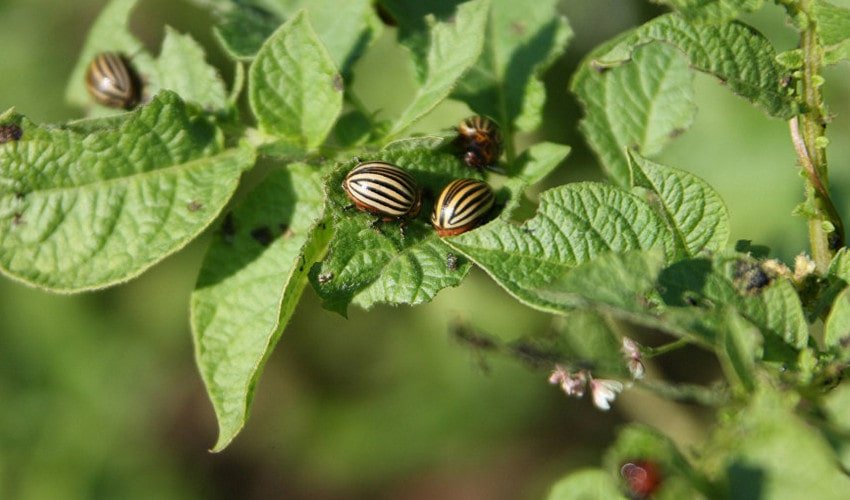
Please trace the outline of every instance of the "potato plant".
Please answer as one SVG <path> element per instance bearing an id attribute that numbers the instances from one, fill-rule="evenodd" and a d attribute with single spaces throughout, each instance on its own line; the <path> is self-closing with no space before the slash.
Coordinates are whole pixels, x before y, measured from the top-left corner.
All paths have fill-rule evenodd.
<path id="1" fill-rule="evenodd" d="M 549 498 L 847 498 L 850 493 L 850 397 L 839 389 L 850 359 L 850 264 L 843 223 L 829 187 L 826 129 L 834 112 L 823 100 L 824 68 L 850 59 L 850 10 L 821 0 L 656 0 L 670 11 L 593 48 L 557 96 L 547 92 L 541 77 L 566 50 L 575 28 L 557 10 L 556 0 L 194 0 L 217 20 L 211 30 L 234 66 L 229 87 L 206 58 L 205 49 L 189 35 L 167 28 L 157 56 L 131 33 L 128 20 L 138 0 L 110 0 L 94 23 L 67 86 L 66 100 L 85 112 L 85 118 L 61 124 L 38 124 L 12 109 L 0 114 L 0 272 L 12 280 L 53 293 L 77 293 L 110 287 L 134 278 L 205 233 L 212 235 L 191 299 L 190 315 L 197 365 L 220 427 L 213 451 L 223 451 L 247 424 L 255 387 L 305 290 L 310 287 L 330 314 L 382 304 L 412 306 L 429 302 L 444 288 L 459 286 L 475 265 L 519 303 L 554 316 L 552 333 L 503 342 L 461 324 L 457 337 L 487 355 L 518 358 L 570 397 L 588 397 L 602 412 L 616 405 L 618 394 L 638 385 L 668 399 L 711 407 L 718 417 L 698 450 L 678 448 L 663 430 L 636 424 L 625 427 L 601 464 L 590 464 L 553 485 Z M 789 224 L 807 224 L 810 247 L 788 264 L 746 241 L 730 242 L 730 215 L 718 192 L 684 166 L 658 163 L 660 151 L 691 127 L 696 111 L 693 81 L 696 72 L 711 76 L 747 104 L 786 124 L 805 195 Z M 401 112 L 392 116 L 366 107 L 351 88 L 352 68 L 387 26 L 395 30 L 413 65 L 418 89 Z M 421 191 L 421 209 L 402 222 L 351 207 L 353 198 L 342 186 L 351 170 L 365 162 L 387 162 L 407 172 Z M 538 190 L 549 174 L 570 165 L 568 145 L 537 140 L 546 99 L 564 99 L 568 90 L 582 106 L 581 135 L 596 156 L 607 181 L 580 181 Z M 412 126 L 448 99 L 499 125 L 503 150 L 492 165 L 469 167 L 455 122 L 425 134 L 410 132 Z M 494 194 L 493 208 L 459 232 L 436 231 L 430 216 L 443 188 L 461 177 L 488 183 Z M 724 375 L 712 385 L 687 384 L 658 377 L 646 369 L 653 359 L 690 345 L 715 355 Z M 767 6 L 782 9 L 799 47 L 779 53 L 766 36 L 740 19 Z M 264 172 L 259 184 L 243 187 L 246 173 L 257 167 Z M 127 65 L 121 87 L 102 80 L 123 71 L 120 61 Z"/>

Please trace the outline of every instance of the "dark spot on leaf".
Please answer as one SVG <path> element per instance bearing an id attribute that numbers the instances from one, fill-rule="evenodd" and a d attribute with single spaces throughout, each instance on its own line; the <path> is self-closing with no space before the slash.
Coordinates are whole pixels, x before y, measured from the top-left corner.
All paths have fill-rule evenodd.
<path id="1" fill-rule="evenodd" d="M 326 272 L 318 275 L 317 278 L 319 284 L 325 284 L 329 282 L 333 279 L 334 275 L 332 272 Z"/>
<path id="2" fill-rule="evenodd" d="M 850 333 L 848 333 L 848 334 L 840 338 L 839 343 L 841 347 L 847 349 L 845 348 L 850 347 Z"/>
<path id="3" fill-rule="evenodd" d="M 278 228 L 281 234 L 285 234 L 289 229 L 289 228 L 288 224 L 284 223 L 279 223 L 278 226 Z"/>
<path id="4" fill-rule="evenodd" d="M 454 25 L 456 22 L 456 15 L 452 15 L 447 18 L 446 18 L 445 22 L 450 25 Z"/>
<path id="5" fill-rule="evenodd" d="M 271 244 L 274 238 L 270 228 L 267 226 L 260 226 L 252 230 L 250 234 L 253 239 L 263 246 L 267 246 Z"/>
<path id="6" fill-rule="evenodd" d="M 203 204 L 195 200 L 193 200 L 187 204 L 187 209 L 191 212 L 196 212 L 202 208 L 203 208 Z"/>
<path id="7" fill-rule="evenodd" d="M 525 23 L 524 23 L 520 21 L 514 21 L 511 25 L 511 31 L 516 35 L 521 36 L 525 33 L 527 28 L 526 27 Z"/>
<path id="8" fill-rule="evenodd" d="M 12 141 L 16 141 L 20 140 L 23 134 L 21 127 L 16 124 L 0 124 L 0 144 L 4 144 Z"/>
<path id="9" fill-rule="evenodd" d="M 684 133 L 686 129 L 680 128 L 676 128 L 669 133 L 668 136 L 670 139 L 674 139 L 678 137 Z"/>
<path id="10" fill-rule="evenodd" d="M 335 90 L 341 93 L 344 89 L 344 81 L 342 75 L 338 74 L 336 74 L 333 79 L 333 85 Z"/>
<path id="11" fill-rule="evenodd" d="M 321 223 L 320 224 L 320 228 L 323 230 L 327 229 L 326 228 L 326 224 L 323 222 Z"/>
<path id="12" fill-rule="evenodd" d="M 18 200 L 22 200 L 25 198 L 26 194 L 22 192 L 16 192 L 15 194 L 15 198 Z"/>
<path id="13" fill-rule="evenodd" d="M 25 222 L 23 218 L 23 214 L 19 212 L 15 212 L 13 216 L 12 223 L 16 226 L 23 225 Z"/>

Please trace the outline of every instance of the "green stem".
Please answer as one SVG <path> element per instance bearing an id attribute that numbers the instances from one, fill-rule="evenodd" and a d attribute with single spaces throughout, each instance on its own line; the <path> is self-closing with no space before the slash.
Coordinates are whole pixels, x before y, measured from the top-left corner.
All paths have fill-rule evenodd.
<path id="1" fill-rule="evenodd" d="M 810 14 L 811 0 L 802 0 L 799 4 L 799 9 L 808 16 L 808 22 L 801 34 L 801 47 L 804 58 L 802 73 L 802 85 L 803 113 L 792 119 L 790 123 L 792 140 L 800 163 L 807 177 L 806 193 L 808 206 L 812 212 L 809 216 L 809 236 L 812 255 L 819 272 L 825 272 L 834 254 L 844 243 L 844 235 L 843 224 L 830 197 L 828 189 L 828 168 L 825 149 L 819 146 L 818 138 L 825 135 L 826 121 L 823 111 L 823 100 L 820 90 L 822 79 L 820 75 L 822 51 L 814 20 Z"/>
<path id="2" fill-rule="evenodd" d="M 637 385 L 653 392 L 666 399 L 682 403 L 693 403 L 711 407 L 717 407 L 721 406 L 727 402 L 729 398 L 728 392 L 723 388 L 719 387 L 713 388 L 687 384 L 675 385 L 660 381 L 638 381 Z"/>
<path id="3" fill-rule="evenodd" d="M 648 347 L 642 347 L 642 353 L 647 359 L 656 357 L 689 345 L 688 341 L 685 339 L 680 339 L 654 348 Z"/>

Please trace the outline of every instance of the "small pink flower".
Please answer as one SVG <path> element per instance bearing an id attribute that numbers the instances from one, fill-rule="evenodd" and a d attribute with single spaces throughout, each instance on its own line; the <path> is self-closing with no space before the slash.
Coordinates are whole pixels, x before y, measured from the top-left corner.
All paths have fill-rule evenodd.
<path id="1" fill-rule="evenodd" d="M 566 395 L 581 398 L 585 393 L 585 387 L 589 378 L 586 370 L 581 370 L 574 374 L 572 374 L 560 365 L 556 365 L 549 379 L 550 384 L 560 384 L 561 388 Z"/>
<path id="2" fill-rule="evenodd" d="M 629 371 L 634 379 L 642 379 L 645 373 L 645 367 L 642 361 L 642 357 L 639 344 L 631 339 L 624 337 L 622 341 L 622 349 Z"/>
<path id="3" fill-rule="evenodd" d="M 624 385 L 619 381 L 604 379 L 590 379 L 590 386 L 594 404 L 599 410 L 607 411 L 610 409 L 612 403 L 620 392 L 624 389 Z"/>

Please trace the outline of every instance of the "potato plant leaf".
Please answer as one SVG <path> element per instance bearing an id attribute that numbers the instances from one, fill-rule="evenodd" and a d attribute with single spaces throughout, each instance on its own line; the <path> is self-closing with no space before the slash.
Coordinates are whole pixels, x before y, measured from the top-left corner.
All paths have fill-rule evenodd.
<path id="1" fill-rule="evenodd" d="M 234 192 L 242 172 L 254 164 L 254 151 L 246 147 L 225 150 L 220 132 L 204 119 L 193 116 L 175 94 L 165 91 L 147 105 L 131 113 L 115 127 L 90 127 L 95 130 L 83 133 L 70 129 L 37 125 L 17 114 L 13 119 L 26 131 L 22 140 L 0 146 L 0 268 L 4 273 L 33 285 L 57 291 L 71 292 L 103 287 L 130 279 L 188 243 L 213 221 Z"/>
<path id="2" fill-rule="evenodd" d="M 719 251 L 724 249 L 730 234 L 728 211 L 720 196 L 704 181 L 698 177 L 685 171 L 661 165 L 646 159 L 634 152 L 629 152 L 632 161 L 635 185 L 648 191 L 648 200 L 650 204 L 656 206 L 671 230 L 676 246 L 687 256 L 694 256 L 706 251 Z"/>
<path id="3" fill-rule="evenodd" d="M 306 11 L 302 10 L 278 29 L 261 48 L 251 66 L 249 74 L 249 92 L 250 104 L 262 131 L 308 150 L 317 148 L 329 133 L 342 109 L 343 82 L 328 53 L 316 35 L 308 20 Z"/>
<path id="4" fill-rule="evenodd" d="M 594 68 L 592 55 L 582 65 L 573 78 L 571 88 L 584 107 L 584 117 L 580 124 L 580 129 L 598 157 L 611 180 L 621 187 L 629 188 L 633 185 L 627 152 L 631 148 L 644 156 L 653 156 L 659 153 L 665 145 L 690 127 L 696 112 L 693 91 L 693 76 L 685 60 L 678 51 L 669 46 L 656 44 L 636 49 L 630 62 L 604 71 Z"/>
<path id="5" fill-rule="evenodd" d="M 783 83 L 786 72 L 776 60 L 776 53 L 768 39 L 753 27 L 737 21 L 723 24 L 704 24 L 692 23 L 675 13 L 655 18 L 628 34 L 619 38 L 605 53 L 595 55 L 592 64 L 601 69 L 614 67 L 628 62 L 632 58 L 636 47 L 654 42 L 662 42 L 673 46 L 685 54 L 692 68 L 712 75 L 730 88 L 733 92 L 754 104 L 773 117 L 788 119 L 797 113 L 797 105 L 792 95 Z"/>
<path id="6" fill-rule="evenodd" d="M 332 231 L 321 219 L 324 203 L 320 174 L 312 166 L 292 164 L 287 167 L 274 170 L 232 213 L 228 213 L 205 258 L 191 301 L 191 315 L 197 362 L 219 423 L 219 436 L 213 450 L 220 451 L 229 444 L 242 428 L 247 420 L 254 390 L 266 360 L 278 341 L 296 306 L 307 283 L 307 274 L 313 262 L 322 258 Z"/>
<path id="7" fill-rule="evenodd" d="M 434 23 L 430 28 L 428 50 L 426 60 L 427 66 L 424 72 L 424 78 L 412 101 L 397 119 L 388 133 L 388 137 L 395 137 L 416 121 L 428 113 L 448 96 L 459 80 L 478 59 L 483 49 L 485 25 L 490 9 L 490 0 L 472 0 L 459 6 L 455 15 L 448 21 Z"/>
<path id="8" fill-rule="evenodd" d="M 572 32 L 565 18 L 557 14 L 557 2 L 553 0 L 494 0 L 486 27 L 487 34 L 481 56 L 452 94 L 467 103 L 476 113 L 494 118 L 502 127 L 506 137 L 512 138 L 514 130 L 529 131 L 539 127 L 545 96 L 545 90 L 541 77 L 546 68 L 564 51 Z"/>

